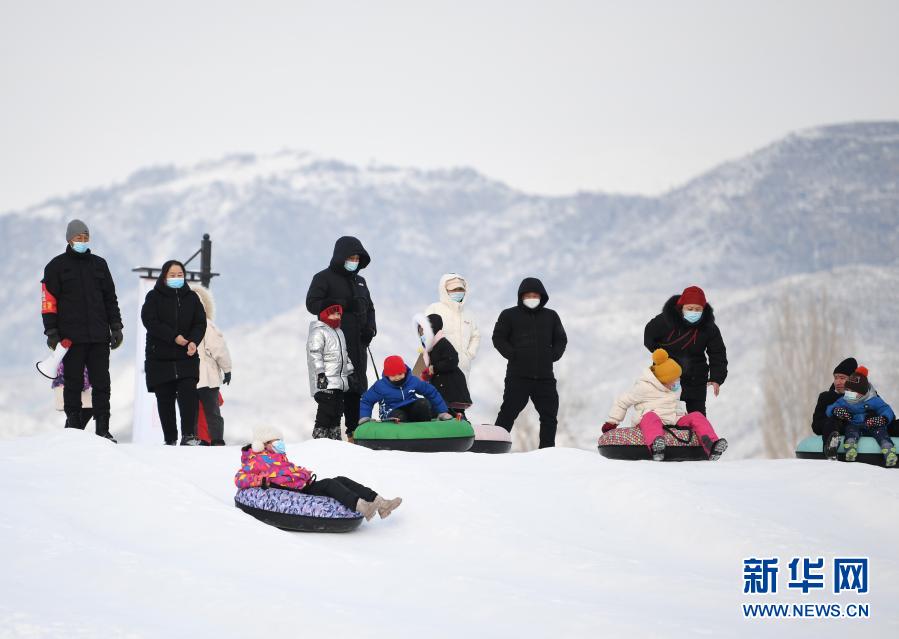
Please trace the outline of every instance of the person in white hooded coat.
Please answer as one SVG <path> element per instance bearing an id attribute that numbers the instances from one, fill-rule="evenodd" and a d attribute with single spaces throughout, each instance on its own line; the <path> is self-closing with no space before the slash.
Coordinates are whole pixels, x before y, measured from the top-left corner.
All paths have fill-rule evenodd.
<path id="1" fill-rule="evenodd" d="M 480 333 L 475 318 L 464 308 L 469 292 L 469 285 L 467 281 L 462 275 L 455 273 L 447 273 L 441 277 L 438 289 L 439 301 L 428 306 L 424 315 L 436 314 L 440 316 L 443 321 L 443 332 L 445 337 L 457 351 L 459 358 L 459 367 L 469 380 L 472 361 L 477 355 L 481 339 Z"/>
<path id="2" fill-rule="evenodd" d="M 232 362 L 228 346 L 223 334 L 214 323 L 215 313 L 215 303 L 213 295 L 209 289 L 201 286 L 192 286 L 203 306 L 206 314 L 207 328 L 203 339 L 198 346 L 197 351 L 200 357 L 200 370 L 197 388 L 200 403 L 206 416 L 211 444 L 215 446 L 224 445 L 224 423 L 219 404 L 219 391 L 221 384 L 229 385 L 231 380 Z"/>

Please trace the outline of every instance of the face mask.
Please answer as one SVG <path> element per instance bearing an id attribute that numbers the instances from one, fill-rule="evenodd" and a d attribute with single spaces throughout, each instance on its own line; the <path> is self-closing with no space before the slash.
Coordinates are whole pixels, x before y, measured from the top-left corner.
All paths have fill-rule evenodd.
<path id="1" fill-rule="evenodd" d="M 175 289 L 179 289 L 184 286 L 185 281 L 183 277 L 180 278 L 176 277 L 166 279 L 166 285 L 170 288 Z"/>
<path id="2" fill-rule="evenodd" d="M 683 311 L 683 315 L 685 320 L 690 323 L 694 324 L 699 321 L 702 315 L 702 311 Z"/>
<path id="3" fill-rule="evenodd" d="M 421 344 L 425 347 L 427 347 L 427 340 L 425 336 L 420 336 L 420 340 Z"/>
<path id="4" fill-rule="evenodd" d="M 339 317 L 336 319 L 332 319 L 329 317 L 325 317 L 320 320 L 332 328 L 335 329 L 339 328 L 341 324 L 341 318 Z"/>
<path id="5" fill-rule="evenodd" d="M 523 304 L 528 308 L 533 310 L 537 308 L 540 304 L 540 299 L 531 298 L 523 300 Z"/>
<path id="6" fill-rule="evenodd" d="M 358 269 L 359 265 L 359 262 L 355 262 L 347 260 L 344 264 L 345 269 L 350 272 L 354 272 Z"/>
<path id="7" fill-rule="evenodd" d="M 847 390 L 844 393 L 844 398 L 848 401 L 854 401 L 858 400 L 859 396 L 859 394 L 853 391 Z"/>
<path id="8" fill-rule="evenodd" d="M 681 383 L 678 381 L 669 388 L 674 392 L 679 392 L 681 389 Z"/>
<path id="9" fill-rule="evenodd" d="M 277 440 L 272 443 L 272 449 L 277 453 L 282 455 L 286 453 L 286 449 L 285 444 L 283 440 Z"/>
<path id="10" fill-rule="evenodd" d="M 465 296 L 465 292 L 452 292 L 448 294 L 451 301 L 458 303 L 461 303 Z"/>
<path id="11" fill-rule="evenodd" d="M 73 242 L 72 247 L 75 252 L 82 254 L 88 250 L 89 246 L 89 242 Z"/>

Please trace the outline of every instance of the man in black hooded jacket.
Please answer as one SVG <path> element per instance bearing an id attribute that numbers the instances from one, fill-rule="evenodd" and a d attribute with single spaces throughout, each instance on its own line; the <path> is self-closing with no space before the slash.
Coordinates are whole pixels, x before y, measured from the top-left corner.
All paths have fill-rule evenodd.
<path id="1" fill-rule="evenodd" d="M 92 401 L 97 435 L 115 441 L 109 431 L 111 383 L 109 369 L 110 349 L 117 349 L 123 342 L 122 320 L 112 276 L 105 260 L 91 252 L 89 247 L 90 233 L 85 223 L 76 219 L 69 222 L 66 232 L 66 251 L 53 259 L 45 267 L 42 282 L 42 318 L 48 347 L 53 351 L 64 339 L 71 342 L 64 360 L 64 409 L 66 416 L 66 428 L 84 428 L 81 418 L 81 397 L 84 381 L 83 375 L 86 367 L 92 388 Z"/>
<path id="2" fill-rule="evenodd" d="M 538 278 L 525 278 L 518 289 L 518 304 L 501 312 L 495 326 L 492 339 L 494 346 L 508 362 L 507 367 L 503 401 L 495 423 L 511 432 L 515 420 L 530 399 L 539 415 L 540 423 L 539 448 L 555 446 L 559 399 L 552 365 L 561 358 L 567 346 L 567 337 L 558 314 L 553 310 L 545 308 L 549 296 Z"/>
<path id="3" fill-rule="evenodd" d="M 375 311 L 366 280 L 358 273 L 370 264 L 370 256 L 356 237 L 344 236 L 336 241 L 329 267 L 314 275 L 305 299 L 307 310 L 317 317 L 326 304 L 340 303 L 344 310 L 340 325 L 346 339 L 348 353 L 354 367 L 354 373 L 349 377 L 350 388 L 344 395 L 343 409 L 347 436 L 351 438 L 358 424 L 361 394 L 367 390 L 367 360 L 366 351 L 377 332 Z"/>

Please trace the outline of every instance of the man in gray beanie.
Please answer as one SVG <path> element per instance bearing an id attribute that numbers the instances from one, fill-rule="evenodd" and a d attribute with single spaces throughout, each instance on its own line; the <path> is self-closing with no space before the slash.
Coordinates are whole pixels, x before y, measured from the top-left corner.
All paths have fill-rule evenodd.
<path id="1" fill-rule="evenodd" d="M 97 435 L 115 441 L 109 431 L 111 386 L 109 370 L 110 349 L 118 348 L 123 342 L 122 321 L 113 280 L 105 260 L 89 250 L 90 234 L 87 225 L 82 220 L 74 219 L 67 224 L 66 235 L 67 246 L 64 253 L 54 258 L 46 265 L 42 282 L 42 316 L 48 348 L 55 349 L 60 342 L 69 347 L 64 360 L 64 409 L 66 416 L 65 428 L 84 428 L 81 419 L 81 396 L 84 382 L 83 375 L 86 367 L 92 388 L 92 402 Z"/>

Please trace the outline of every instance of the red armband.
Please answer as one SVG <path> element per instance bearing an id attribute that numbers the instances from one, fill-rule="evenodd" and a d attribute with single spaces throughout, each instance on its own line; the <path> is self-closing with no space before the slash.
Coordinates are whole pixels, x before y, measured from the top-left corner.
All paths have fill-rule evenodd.
<path id="1" fill-rule="evenodd" d="M 46 284 L 42 284 L 42 314 L 56 314 L 58 311 L 57 304 L 57 300 L 53 294 L 47 289 Z"/>

